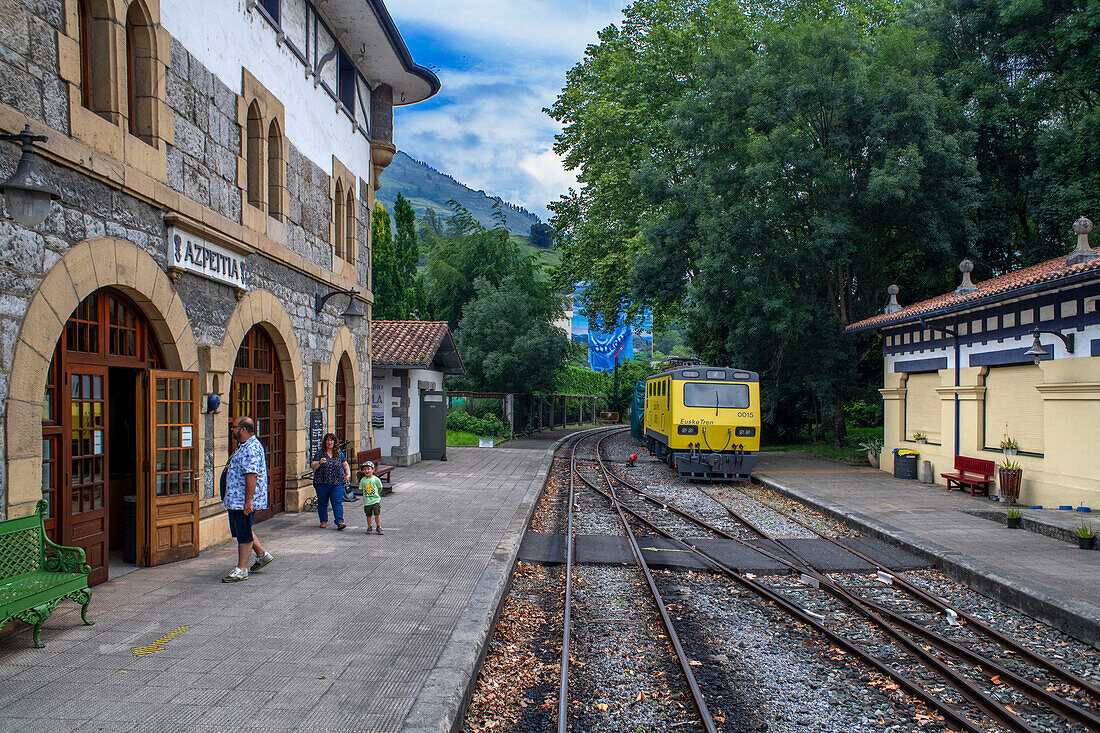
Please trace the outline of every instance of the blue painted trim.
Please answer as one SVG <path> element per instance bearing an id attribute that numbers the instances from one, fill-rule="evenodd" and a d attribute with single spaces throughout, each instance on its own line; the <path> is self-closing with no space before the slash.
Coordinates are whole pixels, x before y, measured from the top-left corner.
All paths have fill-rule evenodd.
<path id="1" fill-rule="evenodd" d="M 1024 354 L 1030 347 L 1025 347 L 982 353 L 973 353 L 969 355 L 969 366 L 995 366 L 1019 364 L 1028 364 L 1033 362 L 1033 358 Z M 1053 356 L 1049 351 L 1046 356 L 1040 357 L 1040 361 L 1052 360 Z"/>
<path id="2" fill-rule="evenodd" d="M 1093 339 L 1091 342 L 1091 351 L 1090 355 L 1095 357 L 1096 356 L 1100 356 L 1100 339 Z"/>
<path id="3" fill-rule="evenodd" d="M 940 358 L 935 358 L 919 359 L 894 362 L 893 369 L 893 373 L 916 373 L 937 371 L 948 368 L 948 360 L 945 356 Z"/>

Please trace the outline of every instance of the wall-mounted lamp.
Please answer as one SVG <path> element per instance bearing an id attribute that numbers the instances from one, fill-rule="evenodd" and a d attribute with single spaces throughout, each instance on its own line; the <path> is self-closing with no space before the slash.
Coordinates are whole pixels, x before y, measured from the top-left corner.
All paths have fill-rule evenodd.
<path id="1" fill-rule="evenodd" d="M 1067 352 L 1071 354 L 1074 353 L 1074 334 L 1066 334 L 1056 331 L 1034 329 L 1030 332 L 1034 340 L 1032 346 L 1025 352 L 1025 356 L 1032 357 L 1035 365 L 1039 365 L 1040 361 L 1044 358 L 1049 357 L 1053 358 L 1053 352 L 1048 352 L 1041 343 L 1040 338 L 1040 334 L 1049 334 L 1059 337 L 1062 341 Z"/>
<path id="2" fill-rule="evenodd" d="M 349 302 L 342 315 L 347 326 L 353 330 L 365 316 L 365 314 L 359 302 L 355 297 L 359 291 L 351 290 L 346 291 L 334 291 L 322 296 L 319 293 L 315 295 L 315 314 L 320 314 L 325 304 L 332 296 L 344 294 L 349 296 Z"/>
<path id="3" fill-rule="evenodd" d="M 205 412 L 208 414 L 216 413 L 220 406 L 220 396 L 216 393 L 209 393 L 206 397 L 206 408 Z"/>
<path id="4" fill-rule="evenodd" d="M 34 228 L 43 222 L 50 212 L 52 202 L 61 199 L 60 192 L 46 181 L 38 169 L 38 162 L 33 151 L 33 142 L 46 142 L 47 136 L 33 134 L 28 124 L 21 133 L 15 134 L 0 134 L 0 141 L 17 142 L 21 144 L 22 154 L 13 176 L 0 185 L 0 190 L 6 198 L 9 212 L 17 223 L 28 228 Z"/>

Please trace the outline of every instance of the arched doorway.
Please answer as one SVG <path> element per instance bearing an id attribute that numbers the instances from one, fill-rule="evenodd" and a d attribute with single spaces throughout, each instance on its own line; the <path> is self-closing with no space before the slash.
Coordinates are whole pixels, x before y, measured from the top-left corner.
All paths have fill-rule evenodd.
<path id="1" fill-rule="evenodd" d="M 262 521 L 284 510 L 286 457 L 286 400 L 282 370 L 273 341 L 264 328 L 258 325 L 248 331 L 238 351 L 234 365 L 230 395 L 229 418 L 231 422 L 242 416 L 252 417 L 256 425 L 257 436 L 264 448 L 268 466 L 268 509 L 256 512 L 256 521 Z M 230 436 L 230 453 L 238 446 Z"/>
<path id="2" fill-rule="evenodd" d="M 43 398 L 42 427 L 42 493 L 48 504 L 47 531 L 58 543 L 83 547 L 91 571 L 89 583 L 105 582 L 112 559 L 125 564 L 153 565 L 197 555 L 198 458 L 195 437 L 198 411 L 194 372 L 165 372 L 163 356 L 149 320 L 129 297 L 115 288 L 100 288 L 83 299 L 69 317 L 51 358 Z"/>
<path id="3" fill-rule="evenodd" d="M 345 367 L 345 357 L 340 360 L 337 370 L 334 392 L 334 405 L 335 409 L 334 422 L 334 431 L 339 445 L 343 445 L 347 438 L 347 405 L 348 401 L 347 378 Z"/>

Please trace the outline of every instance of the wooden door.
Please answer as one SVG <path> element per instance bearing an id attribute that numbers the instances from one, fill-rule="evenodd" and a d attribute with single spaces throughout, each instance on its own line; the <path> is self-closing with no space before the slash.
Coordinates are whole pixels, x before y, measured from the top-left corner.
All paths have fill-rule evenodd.
<path id="1" fill-rule="evenodd" d="M 69 392 L 69 410 L 66 419 L 70 445 L 68 475 L 63 483 L 61 500 L 71 507 L 71 514 L 62 525 L 62 544 L 84 548 L 87 562 L 91 569 L 89 584 L 106 582 L 108 557 L 108 514 L 106 506 L 107 487 L 106 482 L 109 475 L 106 428 L 107 388 L 107 366 L 74 365 L 68 373 L 65 382 Z"/>
<path id="2" fill-rule="evenodd" d="M 144 548 L 144 564 L 157 565 L 198 556 L 198 507 L 200 487 L 200 459 L 196 442 L 199 401 L 196 373 L 150 370 L 147 381 L 147 409 L 149 413 L 147 488 L 141 493 L 144 537 L 139 537 L 139 546 Z"/>
<path id="3" fill-rule="evenodd" d="M 264 449 L 268 468 L 268 508 L 256 512 L 255 521 L 262 521 L 285 510 L 285 469 L 286 409 L 282 371 L 271 339 L 262 327 L 254 326 L 246 336 L 236 358 L 231 387 L 229 416 L 230 425 L 240 416 L 252 417 L 257 430 L 256 435 Z M 230 452 L 236 450 L 237 443 L 230 437 Z"/>

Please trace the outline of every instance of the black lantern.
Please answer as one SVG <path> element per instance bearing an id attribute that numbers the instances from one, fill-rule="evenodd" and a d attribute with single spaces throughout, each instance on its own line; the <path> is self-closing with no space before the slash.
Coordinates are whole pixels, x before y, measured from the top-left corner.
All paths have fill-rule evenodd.
<path id="1" fill-rule="evenodd" d="M 327 300 L 336 295 L 349 295 L 349 302 L 342 314 L 343 319 L 348 327 L 353 330 L 361 321 L 365 316 L 363 309 L 356 297 L 359 291 L 351 290 L 346 291 L 334 291 L 322 296 L 319 294 L 315 294 L 315 313 L 320 314 Z"/>
<path id="2" fill-rule="evenodd" d="M 1025 356 L 1032 357 L 1035 365 L 1039 365 L 1040 361 L 1045 358 L 1053 356 L 1053 352 L 1048 352 L 1045 347 L 1041 344 L 1040 338 L 1040 334 L 1048 334 L 1060 337 L 1068 354 L 1074 354 L 1074 334 L 1066 334 L 1056 331 L 1034 329 L 1030 332 L 1033 336 L 1033 345 L 1028 350 L 1024 352 Z"/>
<path id="3" fill-rule="evenodd" d="M 0 134 L 0 140 L 21 143 L 22 153 L 17 168 L 13 176 L 0 185 L 0 190 L 6 198 L 8 211 L 13 219 L 19 224 L 32 229 L 42 223 L 49 214 L 53 202 L 61 199 L 59 191 L 47 182 L 38 169 L 38 162 L 33 151 L 33 142 L 46 142 L 47 136 L 33 134 L 28 124 L 20 134 Z"/>

